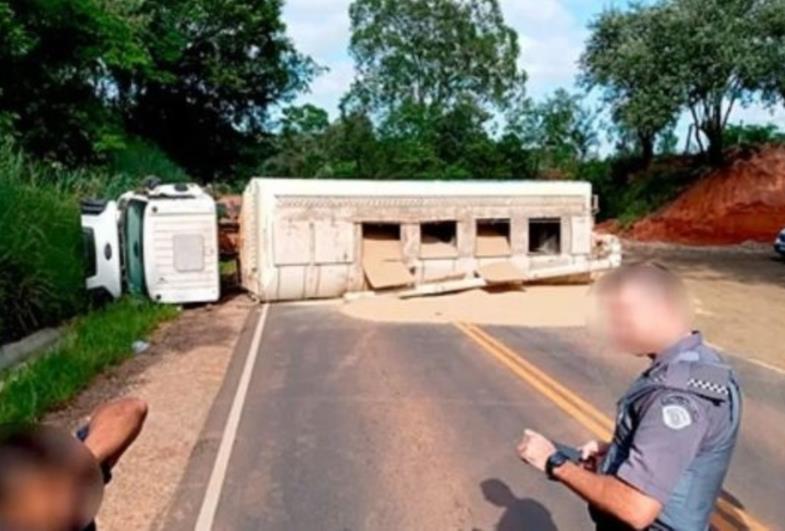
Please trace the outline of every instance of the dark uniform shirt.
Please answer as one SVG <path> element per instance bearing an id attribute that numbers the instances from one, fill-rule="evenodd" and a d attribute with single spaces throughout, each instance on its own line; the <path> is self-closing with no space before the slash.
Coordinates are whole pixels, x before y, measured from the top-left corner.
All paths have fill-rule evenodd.
<path id="1" fill-rule="evenodd" d="M 733 373 L 716 352 L 704 343 L 701 334 L 695 333 L 655 356 L 651 366 L 634 383 L 620 400 L 614 439 L 601 471 L 615 476 L 663 505 L 663 511 L 652 529 L 687 529 L 699 531 L 707 528 L 709 516 L 729 463 L 738 430 L 740 400 Z M 623 525 L 609 517 L 593 511 L 599 529 L 624 529 Z"/>

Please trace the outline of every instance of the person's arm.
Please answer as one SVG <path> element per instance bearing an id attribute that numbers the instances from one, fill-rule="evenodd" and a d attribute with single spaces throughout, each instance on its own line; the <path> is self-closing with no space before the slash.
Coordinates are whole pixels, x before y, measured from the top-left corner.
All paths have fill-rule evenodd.
<path id="1" fill-rule="evenodd" d="M 84 441 L 85 446 L 90 450 L 100 464 L 110 468 L 115 465 L 120 458 L 140 434 L 148 411 L 147 404 L 142 400 L 135 398 L 124 398 L 101 406 L 93 413 L 88 426 L 88 433 Z"/>
<path id="2" fill-rule="evenodd" d="M 613 476 L 599 475 L 569 461 L 554 470 L 554 476 L 591 505 L 602 511 L 607 513 L 636 529 L 645 529 L 653 523 L 662 508 L 662 504 Z M 556 450 L 555 446 L 547 439 L 537 432 L 526 430 L 522 441 L 518 448 L 519 455 L 523 460 L 541 471 L 545 471 L 547 460 Z"/>
<path id="3" fill-rule="evenodd" d="M 569 463 L 562 465 L 553 473 L 557 478 L 592 505 L 635 527 L 645 527 L 651 524 L 667 501 L 682 475 L 694 458 L 708 428 L 706 404 L 697 401 L 690 396 L 676 391 L 665 391 L 651 395 L 642 405 L 637 413 L 636 429 L 627 457 L 611 475 L 601 475 Z M 555 451 L 554 445 L 540 434 L 527 430 L 518 449 L 519 456 L 530 465 L 544 471 L 548 459 Z"/>
<path id="4" fill-rule="evenodd" d="M 636 529 L 646 529 L 654 522 L 662 509 L 662 504 L 655 499 L 646 495 L 613 476 L 596 474 L 573 463 L 569 462 L 555 469 L 554 476 L 587 502 L 601 511 L 609 514 Z"/>

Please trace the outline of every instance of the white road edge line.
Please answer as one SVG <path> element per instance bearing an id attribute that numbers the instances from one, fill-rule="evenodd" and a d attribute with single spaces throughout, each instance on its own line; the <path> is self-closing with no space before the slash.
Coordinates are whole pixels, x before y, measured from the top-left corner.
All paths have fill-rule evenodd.
<path id="1" fill-rule="evenodd" d="M 733 356 L 751 363 L 783 375 L 785 375 L 785 369 L 779 367 L 769 363 L 753 358 L 749 357 Z M 728 352 L 718 345 L 708 341 L 705 343 L 710 347 L 721 352 Z"/>
<path id="2" fill-rule="evenodd" d="M 763 361 L 758 360 L 754 358 L 747 358 L 748 361 L 762 367 L 780 374 L 785 375 L 785 371 L 781 368 Z"/>
<path id="3" fill-rule="evenodd" d="M 234 398 L 231 406 L 218 451 L 205 493 L 197 521 L 194 527 L 195 531 L 212 531 L 213 524 L 233 447 L 253 370 L 258 354 L 262 335 L 268 312 L 269 304 L 265 304 L 262 309 Z"/>

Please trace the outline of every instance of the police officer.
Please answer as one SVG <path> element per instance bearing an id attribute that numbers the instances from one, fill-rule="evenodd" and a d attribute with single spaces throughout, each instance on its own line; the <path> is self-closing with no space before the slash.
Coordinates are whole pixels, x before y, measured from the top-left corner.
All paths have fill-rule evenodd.
<path id="1" fill-rule="evenodd" d="M 611 442 L 592 441 L 581 448 L 582 461 L 573 463 L 547 439 L 534 431 L 526 430 L 517 452 L 523 461 L 547 473 L 548 477 L 563 484 L 587 501 L 598 530 L 635 529 L 705 531 L 729 465 L 739 429 L 741 406 L 740 390 L 733 371 L 690 325 L 691 315 L 685 287 L 676 275 L 657 265 L 641 264 L 620 268 L 603 278 L 595 288 L 609 338 L 617 350 L 651 358 L 651 365 L 643 372 L 619 401 L 614 435 Z"/>

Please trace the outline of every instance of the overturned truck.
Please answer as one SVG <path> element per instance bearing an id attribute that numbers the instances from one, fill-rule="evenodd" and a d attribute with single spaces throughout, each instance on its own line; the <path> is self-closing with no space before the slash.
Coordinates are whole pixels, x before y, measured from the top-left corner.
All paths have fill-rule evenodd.
<path id="1" fill-rule="evenodd" d="M 589 182 L 523 181 L 492 182 L 311 180 L 255 178 L 249 183 L 242 200 L 240 260 L 243 286 L 262 301 L 293 300 L 337 297 L 351 292 L 415 288 L 435 283 L 476 279 L 481 282 L 521 282 L 586 274 L 618 266 L 622 257 L 617 239 L 593 234 L 595 203 Z"/>

